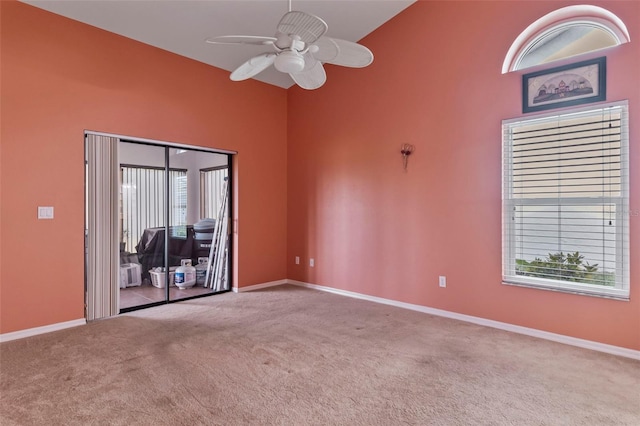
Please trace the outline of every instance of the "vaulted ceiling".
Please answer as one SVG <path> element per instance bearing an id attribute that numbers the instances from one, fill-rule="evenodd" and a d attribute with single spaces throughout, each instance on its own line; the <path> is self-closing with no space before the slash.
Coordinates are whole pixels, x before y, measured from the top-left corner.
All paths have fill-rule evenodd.
<path id="1" fill-rule="evenodd" d="M 20 0 L 31 5 L 213 66 L 231 71 L 251 57 L 269 50 L 270 48 L 248 45 L 215 45 L 204 42 L 207 38 L 224 35 L 248 35 L 273 36 L 278 22 L 289 9 L 289 0 L 169 0 L 165 1 L 109 0 Z M 357 42 L 413 3 L 416 0 L 292 0 L 292 9 L 315 14 L 327 22 L 329 29 L 326 36 Z M 277 71 L 272 67 L 253 77 L 258 80 L 284 88 L 290 87 L 294 83 L 288 75 Z"/>

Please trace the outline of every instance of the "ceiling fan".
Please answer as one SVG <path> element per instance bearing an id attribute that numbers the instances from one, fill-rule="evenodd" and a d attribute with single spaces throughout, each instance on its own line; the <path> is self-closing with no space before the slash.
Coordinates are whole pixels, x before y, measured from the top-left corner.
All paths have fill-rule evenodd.
<path id="1" fill-rule="evenodd" d="M 275 37 L 240 35 L 219 36 L 207 39 L 206 42 L 214 44 L 244 44 L 265 46 L 270 46 L 273 50 L 251 58 L 242 64 L 231 73 L 230 79 L 234 81 L 240 81 L 248 79 L 263 71 L 273 64 L 278 71 L 288 73 L 297 85 L 304 89 L 311 90 L 321 87 L 326 82 L 326 74 L 322 63 L 358 68 L 367 66 L 373 62 L 373 53 L 364 46 L 354 42 L 324 36 L 329 26 L 320 17 L 304 12 L 291 10 L 291 0 L 289 0 L 289 10 L 281 19 L 277 26 Z"/>

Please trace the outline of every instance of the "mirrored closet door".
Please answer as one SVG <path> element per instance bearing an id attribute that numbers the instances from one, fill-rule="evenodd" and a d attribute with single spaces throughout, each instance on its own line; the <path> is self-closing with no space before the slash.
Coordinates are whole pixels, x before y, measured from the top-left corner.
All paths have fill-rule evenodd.
<path id="1" fill-rule="evenodd" d="M 109 178 L 103 182 L 98 178 L 87 180 L 87 242 L 93 242 L 94 251 L 87 250 L 87 298 L 109 299 L 105 313 L 96 315 L 97 318 L 146 307 L 230 290 L 230 245 L 229 230 L 230 206 L 230 155 L 191 148 L 179 148 L 119 139 L 110 138 L 103 143 L 111 144 L 108 159 Z M 91 259 L 101 252 L 113 252 L 118 254 L 103 256 L 105 267 L 115 279 L 101 281 L 91 278 L 98 275 Z M 101 206 L 89 208 L 92 193 L 100 193 L 107 181 L 111 182 L 111 198 L 105 200 Z M 110 223 L 102 225 L 111 241 L 96 239 L 94 228 L 101 229 L 102 214 L 100 210 L 110 209 Z M 90 135 L 86 138 L 88 157 L 95 149 L 96 137 Z M 117 249 L 105 248 L 117 245 Z M 106 304 L 98 300 L 97 305 Z"/>

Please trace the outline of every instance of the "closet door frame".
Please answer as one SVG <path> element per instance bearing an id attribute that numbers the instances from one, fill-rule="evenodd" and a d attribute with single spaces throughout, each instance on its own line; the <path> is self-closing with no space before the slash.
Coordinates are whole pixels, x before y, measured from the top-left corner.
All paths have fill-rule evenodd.
<path id="1" fill-rule="evenodd" d="M 115 238 L 111 238 L 110 243 L 95 244 L 93 249 L 89 251 L 90 243 L 94 236 L 89 235 L 90 224 L 94 222 L 90 214 L 95 214 L 95 209 L 89 209 L 89 202 L 95 195 L 98 183 L 87 174 L 85 178 L 85 316 L 88 321 L 117 315 L 121 312 L 119 306 L 119 256 L 111 257 L 111 253 L 119 253 L 119 239 L 117 235 L 118 229 L 119 199 L 117 193 L 110 209 L 111 216 L 115 215 L 116 219 L 109 227 Z M 163 147 L 165 151 L 165 170 L 169 170 L 169 148 L 173 148 L 217 154 L 227 155 L 227 162 L 229 181 L 229 200 L 227 213 L 229 217 L 229 223 L 235 223 L 233 192 L 233 157 L 237 152 L 163 141 L 154 140 L 87 130 L 84 134 L 85 162 L 87 161 L 90 150 L 88 144 L 96 140 L 108 140 L 116 145 L 113 149 L 116 155 L 115 180 L 119 180 L 117 153 L 117 146 L 119 142 L 126 142 Z M 233 235 L 229 235 L 227 263 L 227 289 L 220 292 L 208 293 L 175 300 L 171 300 L 169 296 L 169 286 L 165 284 L 165 300 L 127 309 L 123 312 L 202 297 L 205 297 L 233 290 L 235 253 Z M 93 261 L 90 256 L 104 256 L 108 252 L 111 259 L 110 269 L 111 273 L 107 280 L 95 280 L 94 268 L 90 267 Z M 165 226 L 164 256 L 166 264 L 169 254 L 169 225 L 170 203 L 166 202 L 164 207 L 167 220 Z M 167 178 L 165 188 L 165 199 L 169 201 L 169 182 Z M 98 303 L 102 305 L 107 296 L 109 303 L 102 309 L 93 308 Z M 113 175 L 109 181 L 113 182 Z"/>

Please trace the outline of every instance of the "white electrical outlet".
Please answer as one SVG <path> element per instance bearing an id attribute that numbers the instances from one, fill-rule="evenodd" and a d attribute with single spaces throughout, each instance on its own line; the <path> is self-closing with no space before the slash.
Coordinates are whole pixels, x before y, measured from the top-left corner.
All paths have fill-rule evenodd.
<path id="1" fill-rule="evenodd" d="M 295 264 L 298 265 L 300 264 L 300 258 L 301 257 L 297 256 L 295 258 Z"/>
<path id="2" fill-rule="evenodd" d="M 310 263 L 309 261 L 310 267 L 314 267 L 315 263 L 313 258 L 310 258 Z"/>
<path id="3" fill-rule="evenodd" d="M 439 276 L 439 287 L 446 287 L 446 276 Z"/>

